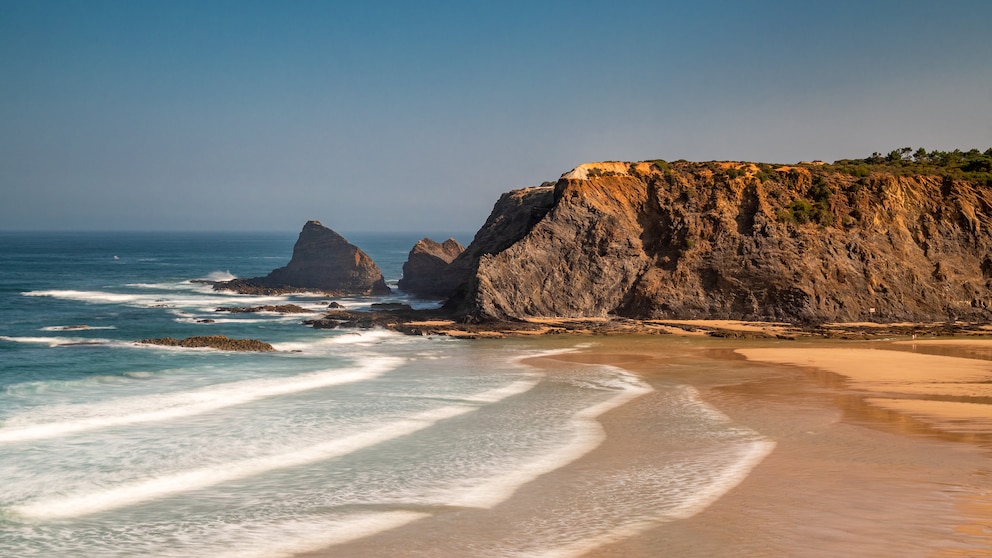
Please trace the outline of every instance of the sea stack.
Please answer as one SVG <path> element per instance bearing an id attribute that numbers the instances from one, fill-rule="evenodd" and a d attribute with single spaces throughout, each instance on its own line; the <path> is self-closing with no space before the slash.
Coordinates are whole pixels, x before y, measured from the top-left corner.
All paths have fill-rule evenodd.
<path id="1" fill-rule="evenodd" d="M 463 277 L 450 273 L 450 263 L 466 249 L 454 239 L 450 238 L 441 244 L 429 238 L 423 238 L 411 250 L 406 261 L 403 266 L 403 276 L 398 285 L 401 290 L 422 298 L 445 298 L 450 295 L 460 282 Z"/>
<path id="2" fill-rule="evenodd" d="M 291 260 L 286 266 L 274 270 L 266 276 L 248 279 L 239 279 L 215 284 L 215 290 L 233 290 L 245 294 L 269 294 L 299 291 L 315 291 L 337 296 L 344 295 L 374 295 L 391 293 L 379 268 L 367 254 L 334 231 L 314 219 L 305 224 L 296 242 Z"/>

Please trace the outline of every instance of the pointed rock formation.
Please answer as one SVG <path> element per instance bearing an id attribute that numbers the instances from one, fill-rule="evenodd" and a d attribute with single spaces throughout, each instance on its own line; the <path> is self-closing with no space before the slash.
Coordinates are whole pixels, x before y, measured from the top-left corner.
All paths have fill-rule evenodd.
<path id="1" fill-rule="evenodd" d="M 322 225 L 319 221 L 311 220 L 305 224 L 294 247 L 292 258 L 286 266 L 272 271 L 268 276 L 217 283 L 214 288 L 220 290 L 233 290 L 245 294 L 267 294 L 300 291 L 313 291 L 336 295 L 358 294 L 362 295 L 387 294 L 391 291 L 386 285 L 380 269 L 368 255 L 332 230 Z"/>
<path id="2" fill-rule="evenodd" d="M 443 243 L 439 243 L 429 238 L 423 238 L 411 250 L 406 261 L 403 266 L 403 278 L 398 282 L 399 289 L 422 298 L 445 298 L 452 293 L 460 281 L 459 276 L 449 272 L 450 263 L 466 249 L 454 239 L 450 238 Z"/>

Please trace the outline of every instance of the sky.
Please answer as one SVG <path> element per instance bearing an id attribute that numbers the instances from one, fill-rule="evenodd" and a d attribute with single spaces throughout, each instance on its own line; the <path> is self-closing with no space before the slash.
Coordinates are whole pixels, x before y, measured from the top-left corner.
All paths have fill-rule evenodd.
<path id="1" fill-rule="evenodd" d="M 946 150 L 992 147 L 992 3 L 986 0 L 785 2 L 547 1 L 541 0 L 380 2 L 209 0 L 0 0 L 0 230 L 168 230 L 295 231 L 311 218 L 340 231 L 476 231 L 502 192 L 553 180 L 583 162 L 611 160 L 744 160 L 777 163 L 862 157 L 906 146 Z"/>

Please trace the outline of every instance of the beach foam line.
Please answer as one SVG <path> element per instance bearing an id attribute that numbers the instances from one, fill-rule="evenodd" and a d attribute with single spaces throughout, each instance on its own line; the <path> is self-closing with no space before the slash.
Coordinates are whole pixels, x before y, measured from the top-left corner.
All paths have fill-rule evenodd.
<path id="1" fill-rule="evenodd" d="M 31 414 L 26 417 L 14 416 L 4 422 L 4 427 L 0 429 L 0 444 L 59 437 L 95 429 L 174 419 L 201 414 L 270 397 L 374 379 L 398 367 L 402 359 L 381 357 L 369 360 L 357 368 L 324 370 L 285 378 L 269 378 L 220 384 L 194 390 L 158 395 L 123 398 L 99 404 L 66 406 L 49 415 L 54 421 L 42 422 L 46 415 Z M 72 417 L 72 420 L 58 420 L 63 417 Z"/>
<path id="2" fill-rule="evenodd" d="M 290 522 L 244 533 L 239 537 L 238 548 L 213 554 L 214 558 L 290 558 L 300 553 L 313 552 L 376 534 L 388 530 L 400 527 L 430 516 L 427 512 L 393 511 L 371 514 L 362 514 L 335 521 Z"/>
<path id="3" fill-rule="evenodd" d="M 259 318 L 217 318 L 215 314 L 200 314 L 193 316 L 180 316 L 173 318 L 173 322 L 206 326 L 227 323 L 241 324 L 260 323 L 286 323 L 299 322 L 313 315 L 319 314 L 319 312 L 315 311 L 309 314 L 298 313 L 290 315 L 286 315 L 274 313 L 252 313 L 252 315 L 260 315 L 265 317 Z"/>
<path id="4" fill-rule="evenodd" d="M 749 443 L 737 462 L 715 481 L 698 493 L 697 497 L 671 510 L 650 518 L 636 520 L 603 534 L 588 538 L 555 548 L 545 550 L 540 553 L 541 558 L 574 558 L 585 555 L 597 548 L 625 540 L 668 522 L 687 519 L 701 512 L 743 481 L 758 464 L 774 450 L 776 443 L 764 440 Z"/>
<path id="5" fill-rule="evenodd" d="M 41 331 L 78 331 L 101 330 L 112 330 L 116 329 L 116 326 L 100 326 L 78 325 L 59 325 L 57 326 L 48 326 L 40 328 Z"/>
<path id="6" fill-rule="evenodd" d="M 77 337 L 22 337 L 0 336 L 0 341 L 33 344 L 46 344 L 51 347 L 86 344 L 108 344 L 115 342 L 109 339 Z"/>
<path id="7" fill-rule="evenodd" d="M 208 273 L 203 279 L 210 281 L 228 281 L 233 280 L 238 278 L 234 275 L 229 271 L 222 271 L 219 270 Z"/>
<path id="8" fill-rule="evenodd" d="M 180 281 L 178 282 L 172 282 L 166 283 L 162 282 L 156 283 L 127 283 L 123 286 L 147 289 L 170 290 L 182 290 L 193 291 L 193 284 L 188 281 Z"/>
<path id="9" fill-rule="evenodd" d="M 303 353 L 307 355 L 317 355 L 322 354 L 339 355 L 344 348 L 364 351 L 366 347 L 381 344 L 388 340 L 391 346 L 402 345 L 422 342 L 419 338 L 381 329 L 374 329 L 369 331 L 349 331 L 335 330 L 324 333 L 319 337 L 312 337 L 305 340 L 288 341 L 271 343 L 275 349 L 284 353 L 295 352 Z M 366 354 L 375 354 L 374 349 Z"/>
<path id="10" fill-rule="evenodd" d="M 665 523 L 687 519 L 703 511 L 745 480 L 750 474 L 776 447 L 776 443 L 762 437 L 757 433 L 745 428 L 737 427 L 741 435 L 753 438 L 737 448 L 735 458 L 728 466 L 719 471 L 709 483 L 675 506 L 648 517 L 635 520 L 602 534 L 587 538 L 554 548 L 545 550 L 540 553 L 541 558 L 574 558 L 585 555 L 591 551 L 602 546 L 628 539 Z M 680 385 L 681 389 L 705 416 L 719 422 L 733 423 L 727 416 L 701 400 L 695 388 Z"/>
<path id="11" fill-rule="evenodd" d="M 342 456 L 429 428 L 441 421 L 459 416 L 479 409 L 481 405 L 459 404 L 432 409 L 362 432 L 310 446 L 301 450 L 225 463 L 197 469 L 169 474 L 142 481 L 124 484 L 107 490 L 36 501 L 10 507 L 11 511 L 23 517 L 38 519 L 57 519 L 81 516 L 129 506 L 186 492 L 203 489 L 223 483 L 282 469 L 310 464 Z M 496 392 L 504 398 L 531 390 L 540 380 L 519 380 L 508 386 L 479 394 L 476 400 L 494 402 L 490 392 Z"/>
<path id="12" fill-rule="evenodd" d="M 509 499 L 522 486 L 546 474 L 572 463 L 596 448 L 606 439 L 605 431 L 596 418 L 645 394 L 654 391 L 652 387 L 633 375 L 614 367 L 601 366 L 622 372 L 627 384 L 617 394 L 607 400 L 582 409 L 573 415 L 571 420 L 572 436 L 568 443 L 538 459 L 525 464 L 510 472 L 490 478 L 484 484 L 461 492 L 448 503 L 457 506 L 482 508 L 489 509 Z"/>
<path id="13" fill-rule="evenodd" d="M 184 291 L 171 290 L 155 293 L 118 293 L 102 291 L 56 290 L 22 291 L 22 296 L 35 297 L 48 297 L 97 304 L 120 304 L 146 308 L 167 307 L 205 307 L 223 305 L 250 303 L 255 304 L 269 304 L 288 300 L 288 295 L 268 296 L 228 294 L 218 291 L 203 292 L 194 290 Z"/>

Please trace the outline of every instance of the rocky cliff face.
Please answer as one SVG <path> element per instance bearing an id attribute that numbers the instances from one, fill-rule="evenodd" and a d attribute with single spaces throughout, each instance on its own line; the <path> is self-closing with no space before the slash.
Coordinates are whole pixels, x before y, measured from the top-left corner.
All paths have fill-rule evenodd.
<path id="1" fill-rule="evenodd" d="M 380 269 L 366 253 L 350 243 L 340 235 L 313 219 L 305 224 L 294 246 L 292 258 L 286 266 L 275 270 L 264 277 L 237 280 L 215 284 L 215 288 L 235 290 L 244 293 L 269 292 L 288 292 L 302 290 L 318 291 L 336 295 L 349 294 L 387 294 L 391 291 L 386 285 Z"/>
<path id="2" fill-rule="evenodd" d="M 746 163 L 614 163 L 585 164 L 562 176 L 555 187 L 523 190 L 504 195 L 476 239 L 451 266 L 461 272 L 462 283 L 447 305 L 469 319 L 512 319 L 536 316 L 591 317 L 614 315 L 641 318 L 708 318 L 813 322 L 846 321 L 941 321 L 956 318 L 988 320 L 992 315 L 992 189 L 987 184 L 934 175 L 899 175 L 883 172 L 849 174 L 827 165 L 776 166 Z"/>
<path id="3" fill-rule="evenodd" d="M 503 252 L 525 237 L 533 227 L 543 219 L 554 203 L 554 186 L 541 186 L 510 191 L 500 197 L 486 222 L 479 230 L 470 244 L 447 268 L 450 284 L 457 285 L 444 307 L 469 318 L 477 317 L 485 319 L 491 316 L 478 311 L 474 304 L 479 278 L 477 273 L 481 260 Z"/>
<path id="4" fill-rule="evenodd" d="M 423 238 L 411 250 L 406 261 L 403 266 L 403 276 L 398 285 L 399 289 L 417 296 L 427 298 L 446 298 L 458 285 L 458 280 L 456 276 L 448 272 L 449 264 L 464 251 L 465 247 L 451 237 L 443 243 L 439 243 L 429 238 Z"/>

